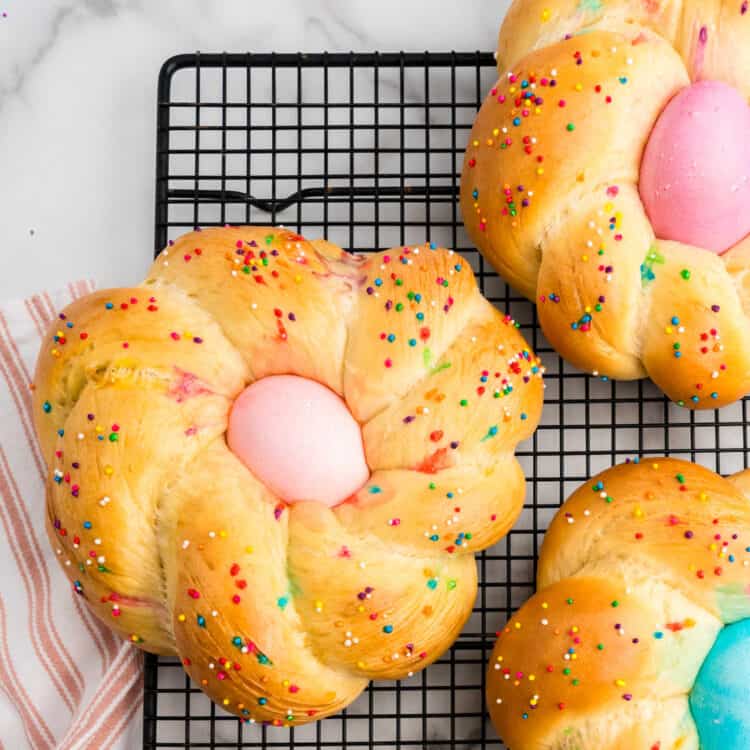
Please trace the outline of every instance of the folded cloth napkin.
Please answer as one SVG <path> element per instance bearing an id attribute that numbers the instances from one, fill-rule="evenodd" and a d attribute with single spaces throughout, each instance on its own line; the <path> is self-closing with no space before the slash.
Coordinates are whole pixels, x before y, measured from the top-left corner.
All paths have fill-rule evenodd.
<path id="1" fill-rule="evenodd" d="M 78 282 L 58 291 L 0 305 L 0 441 L 0 750 L 97 750 L 109 748 L 130 749 L 141 746 L 142 656 L 138 650 L 118 639 L 90 613 L 60 569 L 45 533 L 44 461 L 37 445 L 32 423 L 30 386 L 40 345 L 59 310 L 94 287 L 87 282 Z"/>

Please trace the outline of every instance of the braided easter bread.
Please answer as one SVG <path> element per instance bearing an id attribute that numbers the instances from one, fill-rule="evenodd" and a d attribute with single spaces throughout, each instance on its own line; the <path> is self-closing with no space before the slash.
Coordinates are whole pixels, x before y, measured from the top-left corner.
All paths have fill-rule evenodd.
<path id="1" fill-rule="evenodd" d="M 247 720 L 296 725 L 339 711 L 358 695 L 370 679 L 398 679 L 427 666 L 453 642 L 471 612 L 477 587 L 474 553 L 494 543 L 508 531 L 523 505 L 524 478 L 513 449 L 534 431 L 542 406 L 541 366 L 513 324 L 481 296 L 468 263 L 452 252 L 428 244 L 357 257 L 325 241 L 309 241 L 285 229 L 238 227 L 188 233 L 161 254 L 141 286 L 97 292 L 74 303 L 59 316 L 41 350 L 35 382 L 36 427 L 48 466 L 48 532 L 76 591 L 105 623 L 146 651 L 179 655 L 188 673 L 217 703 Z M 327 399 L 346 404 L 360 429 L 369 475 L 343 502 L 284 502 L 227 444 L 226 435 L 237 396 L 278 375 L 291 375 L 324 386 Z M 288 459 L 292 475 L 326 452 L 314 442 Z"/>
<path id="2" fill-rule="evenodd" d="M 733 0 L 617 0 L 586 2 L 575 0 L 515 0 L 500 33 L 498 60 L 500 79 L 487 96 L 474 125 L 464 164 L 461 201 L 465 225 L 474 242 L 503 276 L 536 304 L 543 332 L 560 354 L 582 370 L 619 379 L 651 378 L 674 402 L 693 408 L 711 408 L 730 403 L 750 391 L 750 285 L 750 211 L 750 153 L 746 133 L 750 126 L 750 15 L 747 3 Z"/>
<path id="3" fill-rule="evenodd" d="M 726 480 L 709 470 L 684 461 L 660 458 L 617 466 L 598 475 L 575 492 L 559 510 L 545 537 L 538 568 L 538 593 L 525 604 L 501 632 L 489 665 L 487 696 L 491 715 L 499 733 L 511 750 L 727 750 L 746 750 L 750 745 L 750 705 L 747 679 L 750 657 L 750 471 Z"/>

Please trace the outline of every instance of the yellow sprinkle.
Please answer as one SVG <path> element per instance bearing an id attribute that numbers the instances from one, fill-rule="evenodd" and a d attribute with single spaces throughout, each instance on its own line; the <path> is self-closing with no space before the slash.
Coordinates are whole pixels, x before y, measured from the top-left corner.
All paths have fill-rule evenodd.
<path id="1" fill-rule="evenodd" d="M 530 674 L 528 679 L 533 682 L 536 678 L 534 674 Z"/>
<path id="2" fill-rule="evenodd" d="M 509 92 L 512 94 L 516 93 L 517 89 L 515 86 L 511 86 L 513 87 L 510 87 Z"/>
<path id="3" fill-rule="evenodd" d="M 659 466 L 659 464 L 657 463 L 652 463 L 651 465 L 653 470 L 658 470 Z"/>
<path id="4" fill-rule="evenodd" d="M 365 609 L 363 605 L 359 605 L 357 608 L 357 610 L 360 614 L 361 613 L 365 611 Z"/>
<path id="5" fill-rule="evenodd" d="M 618 678 L 615 682 L 615 685 L 618 687 L 624 687 L 627 685 L 626 684 L 625 680 L 619 679 Z"/>
<path id="6" fill-rule="evenodd" d="M 708 497 L 707 493 L 703 492 L 701 492 L 699 498 L 700 500 L 705 502 L 708 498 Z"/>
<path id="7" fill-rule="evenodd" d="M 590 306 L 586 306 L 585 308 L 585 312 L 588 313 L 590 313 L 592 308 Z"/>
<path id="8" fill-rule="evenodd" d="M 229 705 L 230 700 L 226 698 L 224 699 L 223 700 L 223 705 Z"/>
<path id="9" fill-rule="evenodd" d="M 300 282 L 301 284 L 302 279 L 301 275 L 297 274 L 294 278 L 295 282 L 299 284 Z"/>
<path id="10" fill-rule="evenodd" d="M 515 628 L 518 630 L 521 629 L 522 626 L 520 622 L 516 622 L 515 624 Z"/>
<path id="11" fill-rule="evenodd" d="M 366 665 L 365 666 L 365 662 L 361 661 L 358 661 L 357 663 L 357 667 L 361 669 L 364 669 Z"/>
<path id="12" fill-rule="evenodd" d="M 582 255 L 581 258 L 583 262 L 588 262 L 589 258 L 589 256 L 587 255 Z"/>
<path id="13" fill-rule="evenodd" d="M 52 356 L 56 357 L 60 357 L 60 353 L 59 350 L 55 349 L 54 348 L 51 352 Z"/>
<path id="14" fill-rule="evenodd" d="M 497 137 L 498 136 L 500 132 L 498 128 L 496 128 L 492 130 L 493 136 Z"/>
<path id="15" fill-rule="evenodd" d="M 673 328 L 671 326 L 667 326 L 665 329 L 665 333 L 670 334 L 674 333 L 673 332 Z"/>
<path id="16" fill-rule="evenodd" d="M 544 168 L 540 167 L 536 170 L 537 175 L 541 176 L 542 175 L 544 174 Z"/>
<path id="17" fill-rule="evenodd" d="M 114 470 L 112 466 L 108 465 L 104 466 L 104 471 L 105 475 L 110 476 L 112 475 Z"/>
<path id="18" fill-rule="evenodd" d="M 583 90 L 583 86 L 581 83 L 577 83 L 575 86 L 575 90 L 579 92 L 580 92 Z"/>
<path id="19" fill-rule="evenodd" d="M 540 115 L 542 112 L 542 108 L 538 106 L 536 106 L 534 111 L 536 115 Z"/>
<path id="20" fill-rule="evenodd" d="M 224 538 L 228 537 L 226 536 L 228 535 L 226 530 L 220 530 L 219 535 L 220 537 Z"/>
<path id="21" fill-rule="evenodd" d="M 614 206 L 612 202 L 607 202 L 604 207 L 605 212 L 609 212 L 613 210 Z"/>
<path id="22" fill-rule="evenodd" d="M 187 619 L 186 618 L 185 614 L 181 613 L 182 614 L 179 614 L 177 619 L 178 619 L 179 622 L 183 622 Z"/>
<path id="23" fill-rule="evenodd" d="M 287 679 L 286 679 L 282 681 L 282 685 L 283 687 L 287 687 L 290 685 L 290 681 Z"/>
<path id="24" fill-rule="evenodd" d="M 637 518 L 642 518 L 644 514 L 643 511 L 640 506 L 636 506 L 634 510 L 634 516 Z"/>
<path id="25" fill-rule="evenodd" d="M 314 604 L 317 611 L 318 609 L 318 611 L 322 610 L 323 606 L 323 602 L 320 600 L 316 600 Z"/>
<path id="26" fill-rule="evenodd" d="M 95 427 L 95 429 L 97 432 L 101 432 L 103 431 L 103 427 L 101 425 L 97 424 Z"/>
<path id="27" fill-rule="evenodd" d="M 253 553 L 254 549 L 252 546 L 248 545 L 245 549 L 245 552 L 249 554 Z"/>
<path id="28" fill-rule="evenodd" d="M 579 630 L 578 626 L 573 626 L 571 630 L 572 630 L 573 633 L 578 633 L 579 631 Z"/>
<path id="29" fill-rule="evenodd" d="M 541 14 L 541 20 L 542 22 L 546 22 L 550 19 L 551 13 L 551 12 L 549 8 L 544 8 Z"/>
<path id="30" fill-rule="evenodd" d="M 542 606 L 543 609 L 547 609 L 549 605 L 548 604 L 547 602 L 543 602 L 541 606 Z"/>
<path id="31" fill-rule="evenodd" d="M 478 147 L 480 143 L 476 138 L 475 140 L 473 140 L 472 144 L 474 147 Z"/>

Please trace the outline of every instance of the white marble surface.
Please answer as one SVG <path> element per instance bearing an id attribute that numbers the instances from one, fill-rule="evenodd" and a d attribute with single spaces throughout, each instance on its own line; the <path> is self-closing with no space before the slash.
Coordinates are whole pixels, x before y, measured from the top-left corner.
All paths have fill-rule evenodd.
<path id="1" fill-rule="evenodd" d="M 101 287 L 138 282 L 147 267 L 152 247 L 156 80 L 161 63 L 174 53 L 194 51 L 424 51 L 492 49 L 507 0 L 277 0 L 273 3 L 241 0 L 0 0 L 0 293 L 0 299 L 23 294 L 78 278 L 93 278 Z"/>

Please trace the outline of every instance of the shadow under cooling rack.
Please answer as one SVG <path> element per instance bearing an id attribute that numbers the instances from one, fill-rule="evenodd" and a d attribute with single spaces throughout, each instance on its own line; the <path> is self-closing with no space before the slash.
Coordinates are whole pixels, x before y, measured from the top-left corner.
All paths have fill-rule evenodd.
<path id="1" fill-rule="evenodd" d="M 527 477 L 527 497 L 522 516 L 505 539 L 477 557 L 480 588 L 472 615 L 457 643 L 433 666 L 409 679 L 398 683 L 375 683 L 341 715 L 291 730 L 244 725 L 215 706 L 186 677 L 176 659 L 148 656 L 146 662 L 143 748 L 362 748 L 500 750 L 502 746 L 484 712 L 485 665 L 498 627 L 533 591 L 534 564 L 545 529 L 563 499 L 591 475 L 632 455 L 667 454 L 695 460 L 725 474 L 748 465 L 747 401 L 716 412 L 687 412 L 672 405 L 648 382 L 616 383 L 585 376 L 559 360 L 538 330 L 534 306 L 505 285 L 473 248 L 464 231 L 456 203 L 463 153 L 476 112 L 496 77 L 492 53 L 294 54 L 183 54 L 166 62 L 159 78 L 158 99 L 155 250 L 193 227 L 232 224 L 283 224 L 309 236 L 324 236 L 345 248 L 362 252 L 431 240 L 461 252 L 474 269 L 484 295 L 513 316 L 547 368 L 545 407 L 540 429 L 517 452 Z"/>

